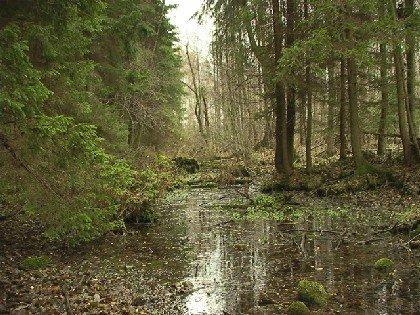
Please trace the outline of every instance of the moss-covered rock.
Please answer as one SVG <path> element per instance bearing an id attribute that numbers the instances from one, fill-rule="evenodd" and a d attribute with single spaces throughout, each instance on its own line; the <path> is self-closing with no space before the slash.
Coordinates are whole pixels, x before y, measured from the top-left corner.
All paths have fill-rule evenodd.
<path id="1" fill-rule="evenodd" d="M 374 265 L 375 269 L 379 270 L 380 271 L 388 271 L 392 269 L 394 265 L 394 262 L 390 259 L 386 258 L 382 258 L 378 260 L 377 260 Z"/>
<path id="2" fill-rule="evenodd" d="M 42 269 L 47 267 L 51 264 L 51 260 L 50 257 L 46 256 L 30 256 L 26 258 L 20 263 L 20 268 L 25 270 L 29 270 Z"/>
<path id="3" fill-rule="evenodd" d="M 299 282 L 298 287 L 298 296 L 300 301 L 306 302 L 310 304 L 319 305 L 325 305 L 328 299 L 328 294 L 325 289 L 323 285 L 317 282 L 304 279 Z"/>
<path id="4" fill-rule="evenodd" d="M 306 304 L 300 301 L 295 301 L 291 303 L 288 308 L 288 314 L 291 315 L 309 315 L 310 313 L 310 311 Z"/>
<path id="5" fill-rule="evenodd" d="M 181 157 L 177 157 L 173 159 L 174 162 L 177 167 L 184 170 L 188 173 L 192 174 L 198 172 L 200 167 L 196 159 Z"/>

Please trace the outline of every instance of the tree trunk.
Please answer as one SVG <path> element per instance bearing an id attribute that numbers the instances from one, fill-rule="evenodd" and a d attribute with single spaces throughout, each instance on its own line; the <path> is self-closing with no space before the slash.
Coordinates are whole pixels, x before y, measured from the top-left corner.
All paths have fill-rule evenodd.
<path id="1" fill-rule="evenodd" d="M 210 132 L 210 126 L 208 109 L 208 105 L 206 96 L 206 92 L 204 88 L 201 88 L 201 97 L 203 102 L 204 110 L 204 120 L 206 131 L 206 132 L 209 136 Z"/>
<path id="2" fill-rule="evenodd" d="M 299 98 L 300 102 L 299 107 L 299 142 L 301 147 L 305 146 L 306 130 L 306 92 L 302 90 L 299 94 Z"/>
<path id="3" fill-rule="evenodd" d="M 385 143 L 386 139 L 385 135 L 386 131 L 386 126 L 388 111 L 389 103 L 388 80 L 387 52 L 387 47 L 385 43 L 380 43 L 380 76 L 381 84 L 380 82 L 381 90 L 381 112 L 379 126 L 378 135 L 379 133 L 378 140 L 378 155 L 383 156 L 385 152 Z"/>
<path id="4" fill-rule="evenodd" d="M 346 69 L 345 60 L 346 59 L 342 58 L 340 64 L 340 159 L 343 160 L 347 158 L 347 150 L 346 127 L 346 112 L 347 114 L 346 107 L 347 103 L 346 102 L 346 95 L 347 91 L 346 84 Z"/>
<path id="5" fill-rule="evenodd" d="M 397 38 L 394 38 L 393 49 L 394 60 L 397 89 L 398 118 L 401 137 L 403 146 L 404 160 L 406 164 L 410 164 L 414 162 L 414 156 L 411 144 L 407 121 L 405 84 L 404 69 L 404 65 L 402 49 L 401 44 L 399 43 Z M 391 0 L 391 8 L 394 19 L 397 19 L 396 10 L 396 0 Z"/>
<path id="6" fill-rule="evenodd" d="M 197 121 L 199 129 L 200 134 L 203 134 L 203 125 L 202 121 L 201 104 L 199 87 L 197 85 L 197 81 L 194 68 L 192 62 L 189 51 L 189 47 L 190 46 L 186 45 L 186 53 L 191 74 L 193 87 L 193 91 L 195 98 L 195 107 L 194 111 Z"/>
<path id="7" fill-rule="evenodd" d="M 394 43 L 394 53 L 395 73 L 397 85 L 397 95 L 398 113 L 400 132 L 403 146 L 404 158 L 406 164 L 410 164 L 414 162 L 414 156 L 413 151 L 411 147 L 411 143 L 410 138 L 408 127 L 407 117 L 405 99 L 406 101 L 404 83 L 405 85 L 404 74 L 404 68 L 402 50 L 400 43 Z"/>
<path id="8" fill-rule="evenodd" d="M 276 126 L 275 166 L 277 171 L 281 173 L 289 174 L 291 170 L 291 165 L 289 159 L 288 149 L 287 124 L 285 94 L 285 89 L 283 83 L 276 79 L 275 86 L 275 96 L 276 102 L 274 112 L 275 112 Z M 281 20 L 279 5 L 279 0 L 272 0 L 273 18 L 273 25 L 275 56 L 275 64 L 276 66 L 281 57 L 282 53 L 282 32 L 280 18 Z"/>
<path id="9" fill-rule="evenodd" d="M 312 105 L 312 91 L 310 87 L 310 79 L 311 75 L 310 70 L 310 65 L 308 64 L 306 68 L 306 76 L 307 94 L 306 98 L 307 104 L 307 116 L 306 139 L 306 167 L 308 171 L 312 168 L 312 122 L 313 118 Z"/>
<path id="10" fill-rule="evenodd" d="M 313 117 L 312 102 L 311 76 L 310 64 L 308 60 L 307 62 L 305 71 L 306 91 L 306 102 L 307 114 L 306 139 L 305 143 L 306 161 L 306 167 L 307 171 L 310 171 L 312 167 L 312 121 Z M 309 17 L 309 7 L 308 0 L 304 0 L 304 18 L 307 20 Z"/>
<path id="11" fill-rule="evenodd" d="M 327 136 L 326 140 L 327 146 L 327 155 L 330 157 L 334 155 L 334 119 L 335 95 L 335 82 L 334 67 L 334 63 L 328 65 L 328 105 L 327 128 Z"/>
<path id="12" fill-rule="evenodd" d="M 414 151 L 417 162 L 420 162 L 420 149 L 418 140 L 418 127 L 414 118 L 415 112 L 415 103 L 416 99 L 415 94 L 416 71 L 415 66 L 415 55 L 416 41 L 414 33 L 413 35 L 412 32 L 408 32 L 406 38 L 406 48 L 407 71 L 407 117 L 409 128 L 409 134 L 411 139 L 412 145 L 412 150 Z M 409 18 L 413 15 L 415 8 L 415 0 L 406 0 L 405 2 L 406 12 Z"/>
<path id="13" fill-rule="evenodd" d="M 288 86 L 287 91 L 287 131 L 288 153 L 288 157 L 289 161 L 293 164 L 294 158 L 294 138 L 295 132 L 296 110 L 296 92 L 294 86 Z M 296 14 L 296 7 L 295 0 L 287 0 L 287 18 L 286 43 L 287 47 L 292 47 L 295 39 L 294 29 Z"/>
<path id="14" fill-rule="evenodd" d="M 347 61 L 348 79 L 348 99 L 349 107 L 350 129 L 351 142 L 353 155 L 355 161 L 356 167 L 360 167 L 364 162 L 361 144 L 361 135 L 359 123 L 358 107 L 357 92 L 357 66 L 354 57 L 349 57 Z"/>

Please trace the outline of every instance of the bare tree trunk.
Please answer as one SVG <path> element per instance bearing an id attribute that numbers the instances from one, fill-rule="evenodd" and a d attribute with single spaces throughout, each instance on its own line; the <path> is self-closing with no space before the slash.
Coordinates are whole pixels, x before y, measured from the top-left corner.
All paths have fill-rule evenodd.
<path id="1" fill-rule="evenodd" d="M 312 100 L 311 77 L 311 70 L 309 61 L 307 61 L 305 72 L 306 90 L 306 102 L 307 114 L 306 139 L 305 143 L 306 163 L 306 167 L 307 171 L 310 171 L 312 167 L 312 127 L 313 121 L 312 123 L 313 117 Z M 307 20 L 309 17 L 309 7 L 308 0 L 304 0 L 304 18 Z"/>
<path id="2" fill-rule="evenodd" d="M 414 156 L 413 151 L 411 145 L 410 137 L 408 128 L 406 99 L 405 86 L 404 69 L 404 65 L 402 49 L 401 45 L 398 41 L 398 39 L 394 39 L 394 43 L 393 52 L 394 58 L 395 72 L 397 87 L 397 95 L 398 113 L 400 132 L 403 146 L 404 158 L 406 164 L 410 164 L 414 162 Z M 396 0 L 391 0 L 391 8 L 394 19 L 397 19 L 396 10 Z"/>
<path id="3" fill-rule="evenodd" d="M 347 114 L 346 107 L 347 107 L 346 96 L 347 91 L 346 84 L 346 69 L 345 60 L 346 59 L 342 58 L 340 64 L 340 159 L 343 160 L 347 158 L 347 150 L 346 127 L 346 118 Z"/>
<path id="4" fill-rule="evenodd" d="M 327 155 L 330 157 L 334 155 L 334 114 L 335 100 L 336 102 L 335 95 L 335 83 L 334 66 L 333 62 L 328 65 L 328 104 L 327 127 L 327 137 L 326 141 L 327 145 Z"/>
<path id="5" fill-rule="evenodd" d="M 416 162 L 420 162 L 420 148 L 418 140 L 418 127 L 414 118 L 415 112 L 416 101 L 415 92 L 416 73 L 415 64 L 415 57 L 416 39 L 414 34 L 411 34 L 414 32 L 408 32 L 406 36 L 406 42 L 407 78 L 407 118 L 409 126 L 409 134 L 411 139 L 412 145 L 412 149 L 415 153 Z M 415 8 L 415 0 L 406 0 L 405 2 L 406 12 L 409 18 L 413 15 Z"/>
<path id="6" fill-rule="evenodd" d="M 307 115 L 306 138 L 306 167 L 309 171 L 312 167 L 312 127 L 313 121 L 312 123 L 313 118 L 312 99 L 312 91 L 310 87 L 311 80 L 310 82 L 311 74 L 310 67 L 309 63 L 306 68 L 306 74 L 307 94 L 306 98 L 307 104 Z"/>
<path id="7" fill-rule="evenodd" d="M 294 86 L 288 86 L 287 91 L 287 131 L 288 153 L 288 157 L 289 161 L 293 164 L 294 158 L 294 140 L 295 132 L 296 110 L 296 92 Z M 286 39 L 286 43 L 287 47 L 292 47 L 295 40 L 294 28 L 296 16 L 296 7 L 295 0 L 287 0 L 287 22 Z"/>
<path id="8" fill-rule="evenodd" d="M 386 139 L 385 135 L 386 131 L 387 119 L 389 103 L 388 80 L 387 51 L 387 45 L 384 43 L 380 43 L 380 74 L 381 84 L 380 82 L 381 88 L 381 112 L 379 126 L 378 135 L 379 133 L 378 140 L 378 155 L 383 156 L 385 152 L 385 143 Z"/>
<path id="9" fill-rule="evenodd" d="M 285 89 L 283 83 L 276 79 L 275 88 L 275 96 L 276 102 L 275 106 L 276 126 L 276 137 L 275 162 L 276 170 L 280 173 L 290 174 L 291 169 L 291 165 L 289 160 L 288 149 L 286 106 L 285 97 Z M 282 39 L 281 20 L 279 4 L 279 0 L 272 0 L 273 18 L 274 45 L 275 47 L 275 64 L 277 64 L 281 57 L 282 53 Z"/>
<path id="10" fill-rule="evenodd" d="M 348 79 L 348 98 L 349 108 L 350 128 L 350 132 L 352 148 L 353 156 L 355 161 L 356 167 L 360 167 L 364 162 L 361 144 L 361 135 L 359 123 L 358 105 L 357 92 L 357 66 L 354 57 L 349 57 L 347 61 Z"/>
<path id="11" fill-rule="evenodd" d="M 210 126 L 208 109 L 208 105 L 205 88 L 202 87 L 201 90 L 201 97 L 203 102 L 204 110 L 204 120 L 207 136 L 210 132 Z"/>
<path id="12" fill-rule="evenodd" d="M 305 91 L 302 91 L 299 96 L 300 101 L 299 108 L 299 142 L 301 147 L 305 146 L 306 130 L 306 95 Z"/>
<path id="13" fill-rule="evenodd" d="M 190 70 L 192 79 L 193 88 L 192 90 L 194 94 L 195 98 L 195 110 L 194 110 L 198 125 L 200 134 L 203 134 L 203 126 L 201 108 L 201 104 L 199 86 L 198 88 L 195 72 L 190 55 L 189 51 L 189 47 L 187 43 L 186 48 L 186 53 Z"/>
<path id="14" fill-rule="evenodd" d="M 400 132 L 402 140 L 403 146 L 404 158 L 407 165 L 413 163 L 414 159 L 413 150 L 412 152 L 411 144 L 408 127 L 406 108 L 405 100 L 406 100 L 405 94 L 404 81 L 403 58 L 401 45 L 398 43 L 394 43 L 394 53 L 395 73 L 397 85 L 397 95 L 398 113 Z"/>

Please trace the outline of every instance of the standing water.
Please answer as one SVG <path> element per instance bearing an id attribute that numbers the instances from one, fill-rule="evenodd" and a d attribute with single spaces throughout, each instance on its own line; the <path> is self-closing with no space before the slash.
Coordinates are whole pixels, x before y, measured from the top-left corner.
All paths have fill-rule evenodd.
<path id="1" fill-rule="evenodd" d="M 330 295 L 328 303 L 322 308 L 311 307 L 314 313 L 323 314 L 335 313 L 352 314 L 417 314 L 420 309 L 420 281 L 418 265 L 418 254 L 396 247 L 385 238 L 375 245 L 342 242 L 335 231 L 344 231 L 344 226 L 330 217 L 324 218 L 307 217 L 297 225 L 290 225 L 267 219 L 243 220 L 233 218 L 232 213 L 220 207 L 242 198 L 241 187 L 195 189 L 174 192 L 161 203 L 161 218 L 158 223 L 129 236 L 123 245 L 124 263 L 140 268 L 145 279 L 154 279 L 140 289 L 146 298 L 145 307 L 159 314 L 286 314 L 289 303 L 297 299 L 296 286 L 301 279 L 309 279 L 322 283 Z M 374 261 L 382 257 L 389 257 L 396 262 L 394 272 L 382 274 L 373 268 Z M 154 291 L 157 286 L 165 289 Z M 251 189 L 251 195 L 256 193 Z"/>

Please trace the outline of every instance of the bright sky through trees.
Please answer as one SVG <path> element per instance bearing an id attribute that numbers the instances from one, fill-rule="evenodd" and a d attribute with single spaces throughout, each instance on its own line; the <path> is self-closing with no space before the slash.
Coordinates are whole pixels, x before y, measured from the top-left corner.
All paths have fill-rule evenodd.
<path id="1" fill-rule="evenodd" d="M 202 0 L 167 0 L 166 3 L 172 5 L 178 5 L 178 7 L 172 10 L 169 15 L 172 22 L 178 29 L 181 45 L 185 45 L 188 41 L 193 45 L 198 47 L 203 54 L 207 54 L 211 39 L 213 25 L 210 19 L 207 19 L 203 25 L 200 25 L 196 19 L 191 17 L 201 9 Z"/>

